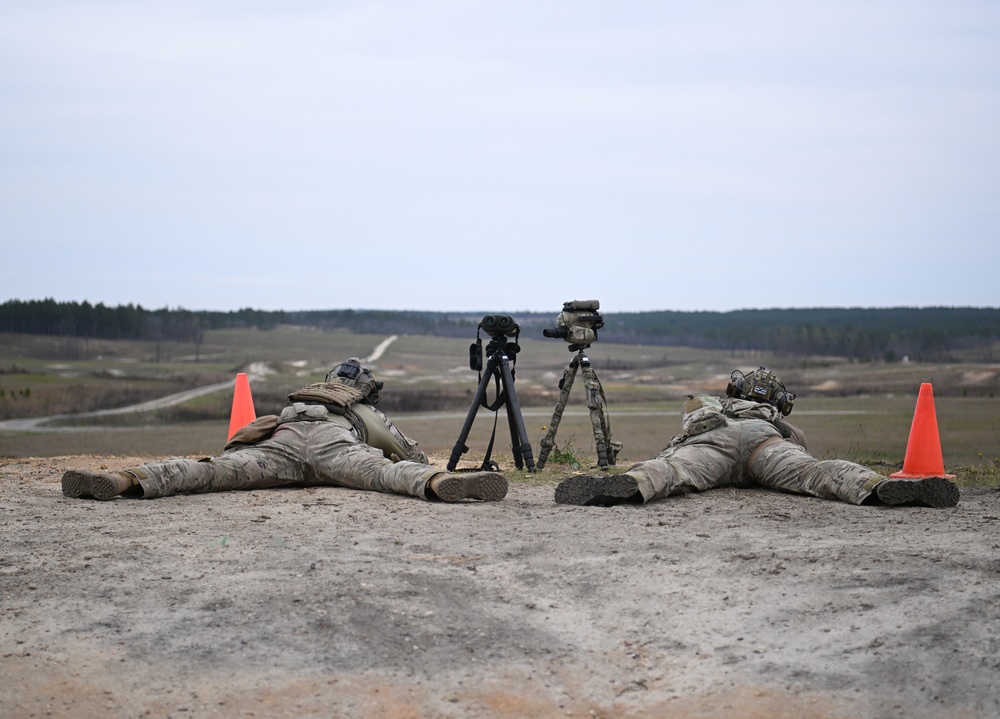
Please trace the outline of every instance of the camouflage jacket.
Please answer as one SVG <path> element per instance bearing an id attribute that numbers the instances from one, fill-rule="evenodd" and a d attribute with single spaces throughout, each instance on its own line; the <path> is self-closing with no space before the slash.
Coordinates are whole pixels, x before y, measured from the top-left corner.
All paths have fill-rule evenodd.
<path id="1" fill-rule="evenodd" d="M 773 405 L 728 397 L 724 399 L 710 395 L 691 396 L 684 404 L 682 419 L 682 434 L 672 438 L 668 446 L 682 443 L 689 437 L 724 427 L 729 421 L 760 420 L 769 422 L 777 428 L 784 438 L 806 448 L 806 438 L 802 430 L 788 422 Z"/>

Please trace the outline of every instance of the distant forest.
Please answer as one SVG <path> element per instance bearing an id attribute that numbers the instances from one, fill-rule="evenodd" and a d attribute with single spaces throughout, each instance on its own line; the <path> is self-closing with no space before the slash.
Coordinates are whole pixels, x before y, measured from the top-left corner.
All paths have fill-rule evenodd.
<path id="1" fill-rule="evenodd" d="M 626 313 L 602 313 L 605 324 L 597 333 L 601 342 L 683 346 L 706 349 L 756 350 L 787 355 L 838 355 L 860 361 L 897 361 L 905 357 L 915 361 L 959 361 L 966 359 L 993 361 L 1000 336 L 1000 308 L 932 308 L 835 308 L 742 310 L 726 312 L 691 312 L 657 311 Z M 133 304 L 113 307 L 48 299 L 37 301 L 10 300 L 0 305 L 0 331 L 106 339 L 140 339 L 200 344 L 206 330 L 237 328 L 272 329 L 280 325 L 302 325 L 327 330 L 341 328 L 364 334 L 415 334 L 474 337 L 483 313 L 362 310 L 270 311 L 248 309 L 221 312 L 163 308 L 152 311 Z M 541 336 L 542 328 L 554 326 L 559 307 L 551 313 L 518 313 L 496 308 L 497 313 L 509 312 L 520 325 L 522 336 Z"/>

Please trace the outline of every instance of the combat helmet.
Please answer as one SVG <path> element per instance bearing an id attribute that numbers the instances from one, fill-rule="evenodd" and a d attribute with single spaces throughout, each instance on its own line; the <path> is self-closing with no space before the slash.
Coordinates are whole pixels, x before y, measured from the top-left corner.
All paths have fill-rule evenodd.
<path id="1" fill-rule="evenodd" d="M 771 371 L 761 366 L 748 377 L 739 370 L 733 370 L 726 392 L 727 396 L 741 399 L 770 404 L 777 408 L 781 414 L 786 416 L 791 413 L 796 395 L 786 390 L 784 385 L 778 377 Z"/>
<path id="2" fill-rule="evenodd" d="M 334 366 L 324 379 L 328 383 L 336 383 L 358 388 L 365 396 L 365 400 L 370 404 L 375 405 L 379 400 L 383 382 L 376 380 L 370 369 L 362 366 L 359 359 L 354 356 Z"/>

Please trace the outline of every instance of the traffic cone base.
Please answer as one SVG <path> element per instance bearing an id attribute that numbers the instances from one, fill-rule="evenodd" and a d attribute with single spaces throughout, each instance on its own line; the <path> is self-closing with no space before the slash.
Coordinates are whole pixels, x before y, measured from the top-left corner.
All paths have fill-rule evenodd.
<path id="1" fill-rule="evenodd" d="M 247 373 L 238 373 L 236 380 L 227 440 L 231 438 L 238 430 L 254 421 L 256 416 L 251 394 Z"/>
<path id="2" fill-rule="evenodd" d="M 955 475 L 945 473 L 942 453 L 934 403 L 932 385 L 924 382 L 920 388 L 915 411 L 908 440 L 902 471 L 891 474 L 890 478 L 905 479 L 920 479 L 932 477 L 954 478 Z"/>

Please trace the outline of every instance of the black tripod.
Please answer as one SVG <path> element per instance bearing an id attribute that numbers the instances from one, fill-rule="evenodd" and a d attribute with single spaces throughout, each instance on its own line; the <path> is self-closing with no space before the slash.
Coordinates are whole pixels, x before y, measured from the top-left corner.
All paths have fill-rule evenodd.
<path id="1" fill-rule="evenodd" d="M 541 470 L 555 444 L 555 438 L 578 368 L 582 368 L 587 396 L 587 404 L 590 414 L 599 465 L 603 469 L 615 464 L 617 453 L 623 448 L 620 443 L 611 441 L 610 418 L 602 385 L 585 352 L 586 346 L 571 345 L 570 350 L 577 349 L 577 353 L 567 367 L 559 384 L 561 392 L 545 437 L 541 441 L 540 457 L 537 466 Z"/>
<path id="2" fill-rule="evenodd" d="M 465 444 L 480 405 L 496 413 L 505 402 L 509 407 L 506 412 L 511 436 L 511 445 L 515 466 L 521 470 L 526 463 L 529 472 L 534 470 L 533 456 L 516 393 L 510 359 L 507 353 L 515 354 L 519 349 L 516 340 L 508 343 L 503 332 L 493 336 L 485 349 L 487 360 L 485 371 L 482 367 L 481 342 L 477 337 L 477 343 L 471 346 L 470 367 L 481 372 L 479 385 L 459 437 L 452 451 L 447 467 L 449 472 L 454 471 L 461 455 L 469 450 Z M 481 469 L 486 470 L 496 470 L 498 465 L 490 460 L 496 432 L 496 417 L 493 432 Z M 486 403 L 486 391 L 492 377 L 498 392 L 493 404 Z M 495 317 L 488 316 L 480 326 L 489 329 L 492 323 L 486 321 Z M 513 327 L 519 329 L 508 316 L 498 316 L 509 320 Z"/>

